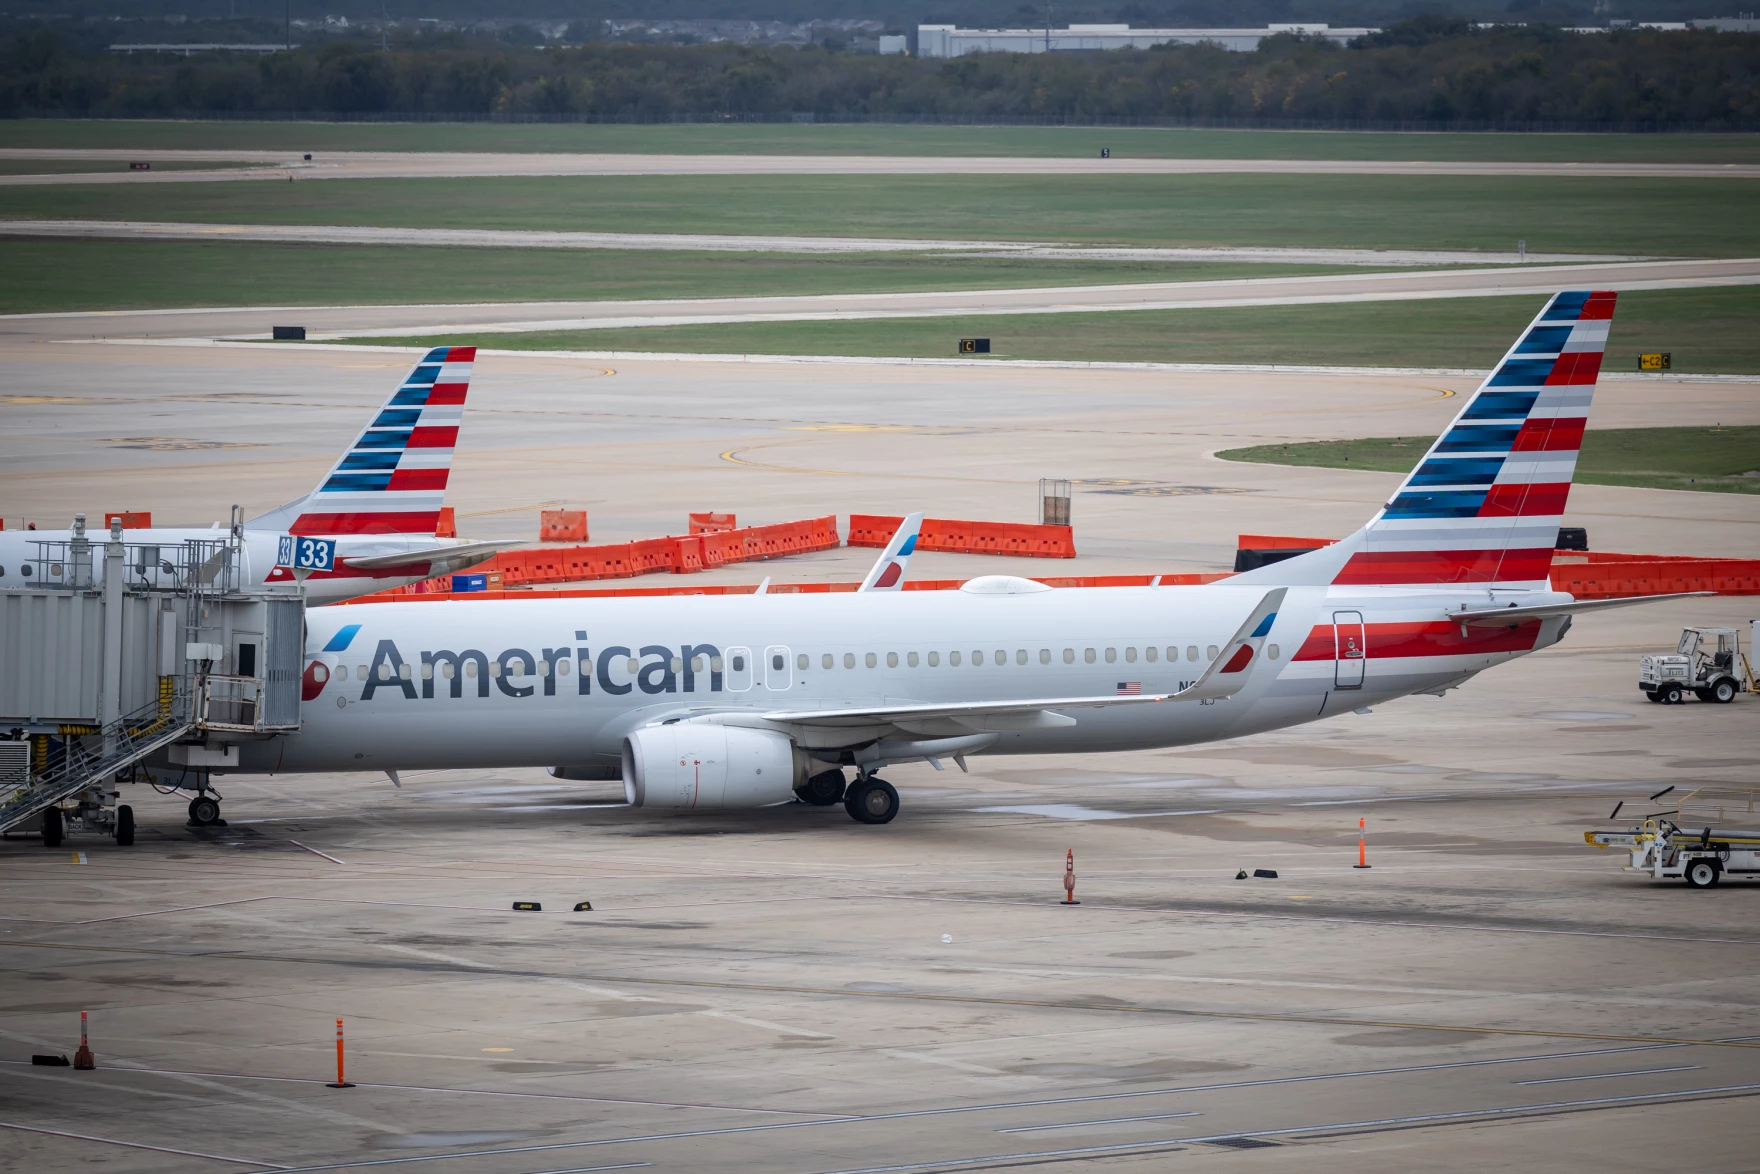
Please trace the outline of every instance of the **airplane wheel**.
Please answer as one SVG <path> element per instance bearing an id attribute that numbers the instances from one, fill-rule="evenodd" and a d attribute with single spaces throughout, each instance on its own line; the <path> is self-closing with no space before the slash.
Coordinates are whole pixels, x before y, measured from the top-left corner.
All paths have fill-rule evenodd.
<path id="1" fill-rule="evenodd" d="M 134 814 L 130 805 L 119 805 L 116 812 L 115 836 L 118 846 L 132 846 L 135 840 L 135 827 Z"/>
<path id="2" fill-rule="evenodd" d="M 192 799 L 189 806 L 189 819 L 192 824 L 199 826 L 212 826 L 220 822 L 220 808 L 218 802 L 204 795 Z"/>
<path id="3" fill-rule="evenodd" d="M 899 809 L 899 798 L 895 788 L 877 776 L 858 781 L 850 787 L 845 798 L 845 808 L 852 818 L 861 823 L 875 825 L 888 823 L 895 817 Z"/>
<path id="4" fill-rule="evenodd" d="M 1738 691 L 1735 680 L 1729 678 L 1719 678 L 1708 690 L 1708 699 L 1716 703 L 1726 704 L 1732 702 Z"/>
<path id="5" fill-rule="evenodd" d="M 1720 870 L 1714 861 L 1707 859 L 1696 859 L 1688 864 L 1684 876 L 1687 884 L 1694 888 L 1708 888 L 1717 885 Z"/>
<path id="6" fill-rule="evenodd" d="M 836 769 L 819 773 L 810 777 L 795 793 L 805 803 L 817 806 L 830 806 L 842 801 L 845 795 L 846 780 L 842 770 Z"/>
<path id="7" fill-rule="evenodd" d="M 62 844 L 64 835 L 64 825 L 62 812 L 59 808 L 49 807 L 42 814 L 41 833 L 44 847 L 55 848 Z"/>

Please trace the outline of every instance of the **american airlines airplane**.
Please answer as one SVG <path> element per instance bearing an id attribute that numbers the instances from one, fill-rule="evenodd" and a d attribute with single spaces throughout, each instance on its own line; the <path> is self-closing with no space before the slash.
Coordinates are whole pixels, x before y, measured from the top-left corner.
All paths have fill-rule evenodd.
<path id="1" fill-rule="evenodd" d="M 303 498 L 227 529 L 139 528 L 125 533 L 130 545 L 177 547 L 188 541 L 213 542 L 235 534 L 241 549 L 241 586 L 292 581 L 296 575 L 289 565 L 278 565 L 285 538 L 321 538 L 335 541 L 334 556 L 304 579 L 309 603 L 332 603 L 470 567 L 517 543 L 467 543 L 435 537 L 475 355 L 475 347 L 436 347 L 418 362 L 317 487 Z M 0 587 L 59 581 L 72 575 L 63 554 L 75 531 L 0 531 Z M 167 572 L 144 562 L 129 573 L 156 585 Z M 102 540 L 93 545 L 94 576 L 101 578 Z"/>
<path id="2" fill-rule="evenodd" d="M 563 778 L 620 780 L 632 806 L 701 810 L 840 801 L 859 823 L 886 824 L 899 810 L 898 792 L 877 773 L 885 766 L 987 754 L 1096 753 L 1191 744 L 1299 725 L 1411 693 L 1443 694 L 1480 672 L 1562 640 L 1575 613 L 1639 601 L 1580 602 L 1549 587 L 1549 568 L 1615 303 L 1612 292 L 1567 292 L 1554 296 L 1393 496 L 1365 527 L 1335 545 L 1203 587 L 1056 589 L 1022 578 L 986 575 L 952 591 L 392 603 L 310 611 L 301 731 L 279 743 L 243 744 L 238 765 L 255 772 L 416 768 L 547 766 Z M 895 539 L 870 578 L 877 582 L 908 544 Z"/>

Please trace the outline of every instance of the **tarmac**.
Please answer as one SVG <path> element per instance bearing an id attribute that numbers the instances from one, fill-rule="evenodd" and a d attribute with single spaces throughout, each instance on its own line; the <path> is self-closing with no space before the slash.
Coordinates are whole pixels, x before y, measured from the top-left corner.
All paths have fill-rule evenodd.
<path id="1" fill-rule="evenodd" d="M 904 813 L 878 829 L 808 806 L 698 816 L 626 809 L 617 784 L 569 783 L 529 770 L 284 777 L 222 781 L 226 828 L 187 828 L 181 798 L 125 787 L 142 829 L 134 848 L 76 836 L 55 852 L 17 836 L 0 845 L 0 1137 L 12 1168 L 141 1171 L 410 1169 L 502 1174 L 623 1169 L 801 1172 L 1228 1169 L 1329 1171 L 1750 1169 L 1760 1047 L 1752 884 L 1698 892 L 1625 874 L 1581 835 L 1667 786 L 1753 786 L 1760 698 L 1653 708 L 1634 687 L 1638 656 L 1671 647 L 1682 623 L 1746 623 L 1760 602 L 1720 596 L 1580 617 L 1563 645 L 1475 678 L 1459 690 L 1256 738 L 1137 755 L 971 759 L 971 773 L 893 767 Z M 618 362 L 490 353 L 478 361 L 449 495 L 467 538 L 535 535 L 540 502 L 588 507 L 596 542 L 679 531 L 687 510 L 735 510 L 743 523 L 862 511 L 1034 521 L 1037 477 L 1072 478 L 1078 559 L 1047 562 L 919 553 L 912 576 L 1222 570 L 1241 531 L 1337 537 L 1366 519 L 1398 475 L 1225 463 L 1215 450 L 1282 439 L 1435 433 L 1457 411 L 1471 376 Z M 0 337 L 0 515 L 62 525 L 73 510 L 146 509 L 163 525 L 270 507 L 309 490 L 402 373 L 406 357 L 378 352 L 78 343 L 19 334 Z M 1717 555 L 1760 547 L 1755 497 L 1577 486 L 1567 516 L 1600 549 Z M 1606 384 L 1598 390 L 1593 426 L 1760 424 L 1754 383 Z M 849 549 L 634 585 L 859 577 L 874 552 Z M 90 1011 L 97 1072 L 31 1066 L 31 1053 L 72 1053 L 81 1009 Z M 346 1030 L 348 1089 L 334 1089 L 336 1018 Z M 1059 906 L 1068 850 L 1080 906 Z M 1359 816 L 1367 821 L 1368 870 L 1356 870 Z"/>
<path id="2" fill-rule="evenodd" d="M 0 176 L 0 186 L 36 186 L 46 184 L 153 184 L 367 178 L 453 178 L 499 176 L 655 175 L 1050 175 L 1071 176 L 1234 174 L 1752 179 L 1760 176 L 1760 165 L 1699 163 L 1334 160 L 890 156 L 322 151 L 307 161 L 301 152 L 0 148 L 0 160 L 44 160 L 45 174 Z M 212 170 L 52 173 L 57 160 L 255 164 Z"/>

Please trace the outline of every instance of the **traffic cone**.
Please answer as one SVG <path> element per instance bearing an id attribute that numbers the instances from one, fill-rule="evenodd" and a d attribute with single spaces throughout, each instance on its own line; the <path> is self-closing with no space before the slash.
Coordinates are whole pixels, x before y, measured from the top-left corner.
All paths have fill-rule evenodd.
<path id="1" fill-rule="evenodd" d="M 344 1056 L 344 1042 L 343 1019 L 339 1017 L 336 1021 L 336 1048 L 337 1078 L 335 1082 L 326 1086 L 333 1088 L 351 1088 L 356 1086 L 345 1081 Z"/>
<path id="2" fill-rule="evenodd" d="M 88 1012 L 82 1010 L 80 1014 L 81 1028 L 81 1042 L 75 1054 L 73 1068 L 77 1070 L 95 1070 L 95 1058 L 89 1047 L 88 1038 Z"/>

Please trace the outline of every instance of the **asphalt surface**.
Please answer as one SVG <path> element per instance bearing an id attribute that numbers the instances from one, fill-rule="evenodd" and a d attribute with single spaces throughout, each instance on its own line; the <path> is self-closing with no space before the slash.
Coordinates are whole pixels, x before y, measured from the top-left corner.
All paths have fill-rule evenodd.
<path id="1" fill-rule="evenodd" d="M 1040 242 L 803 236 L 636 233 L 302 225 L 270 225 L 82 220 L 0 220 L 0 236 L 90 239 L 212 240 L 455 247 L 644 250 L 714 252 L 773 252 L 811 254 L 876 253 L 954 253 L 964 256 L 1011 256 L 1068 259 L 1185 261 L 1382 266 L 1421 266 L 1487 264 L 1551 264 L 1657 260 L 1644 256 L 1529 253 L 1520 256 L 1473 251 L 1254 247 L 1092 247 Z"/>
<path id="2" fill-rule="evenodd" d="M 395 152 L 318 152 L 309 163 L 295 152 L 85 149 L 57 151 L 13 147 L 0 151 L 0 158 L 45 160 L 44 174 L 0 176 L 0 187 L 72 183 L 181 183 L 308 180 L 331 178 L 445 178 L 502 176 L 607 175 L 1144 175 L 1237 174 L 1755 179 L 1760 176 L 1760 164 L 1361 161 L 1299 160 L 853 156 L 678 155 Z M 215 171 L 52 173 L 56 159 L 236 163 L 257 164 Z"/>

